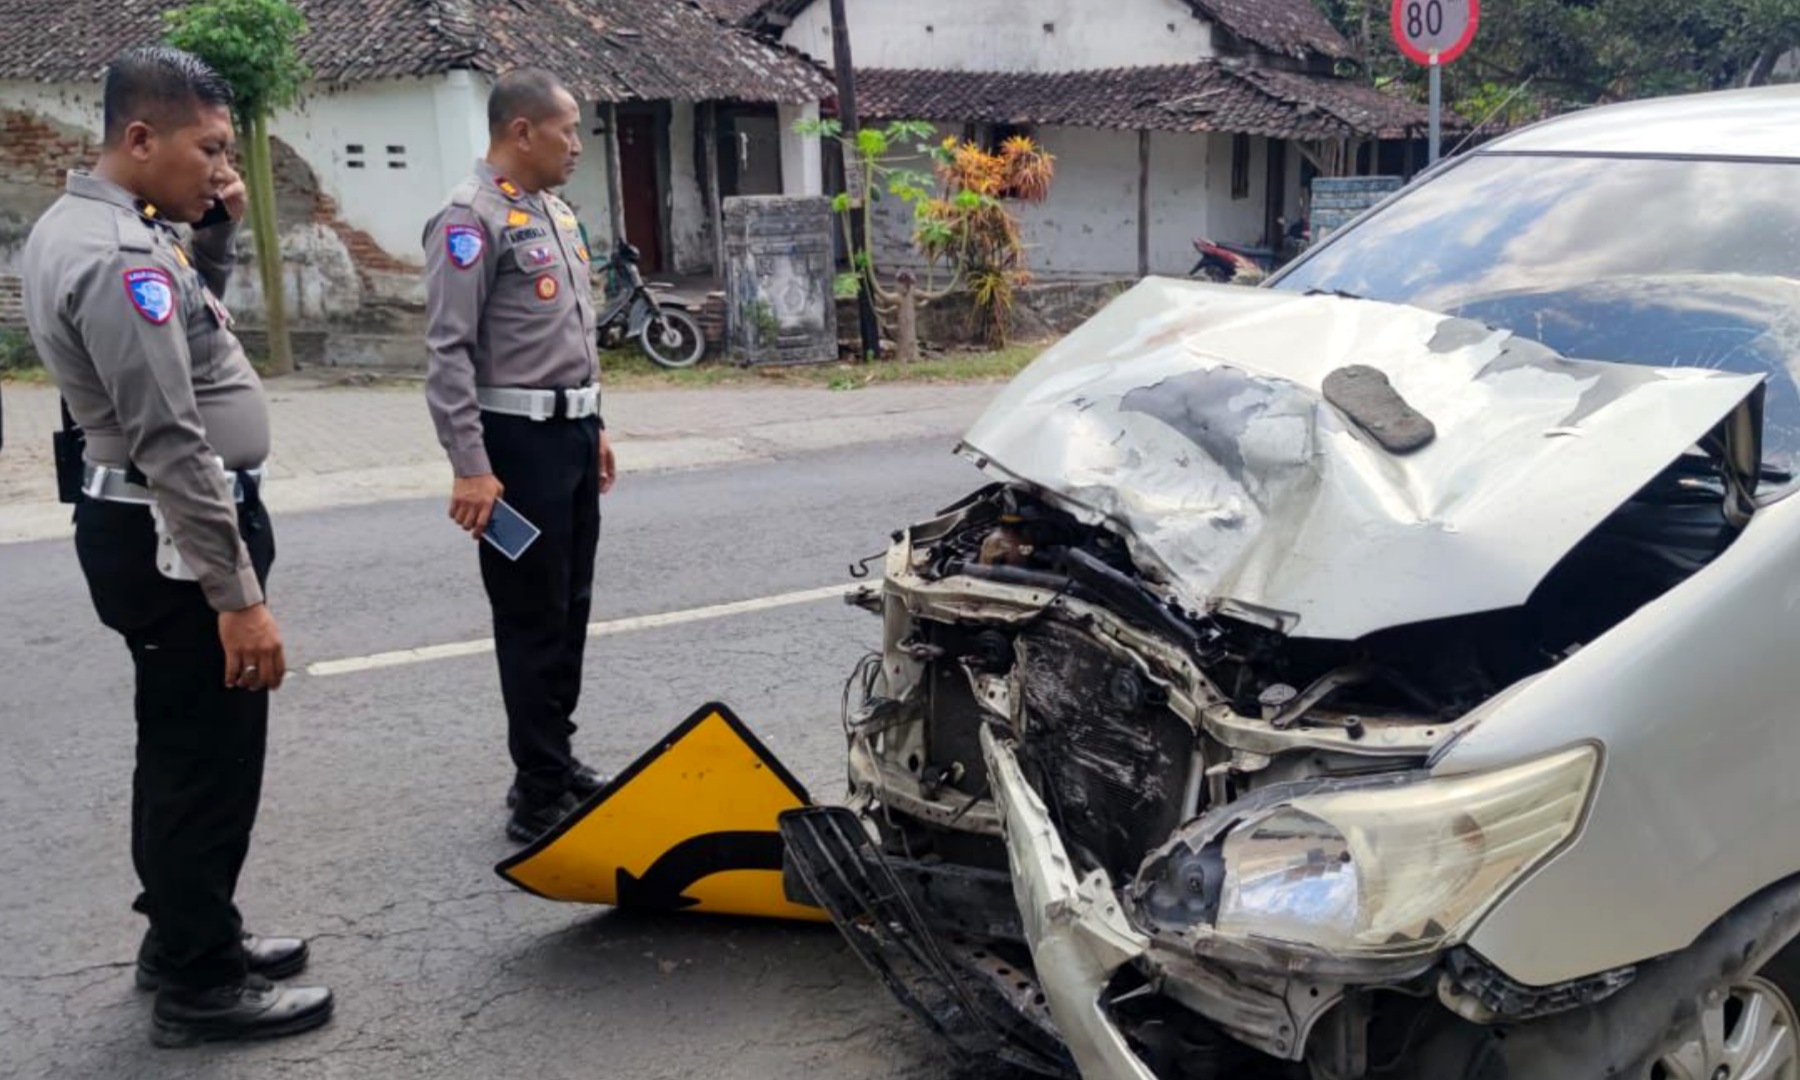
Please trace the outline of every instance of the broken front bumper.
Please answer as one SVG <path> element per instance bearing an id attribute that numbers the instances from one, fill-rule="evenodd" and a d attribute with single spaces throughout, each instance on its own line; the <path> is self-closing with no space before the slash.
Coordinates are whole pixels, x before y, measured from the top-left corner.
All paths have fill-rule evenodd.
<path id="1" fill-rule="evenodd" d="M 990 948 L 994 940 L 1017 939 L 1019 927 L 946 922 L 946 912 L 992 910 L 996 892 L 1011 900 L 1005 874 L 886 858 L 876 849 L 861 818 L 848 808 L 822 807 L 788 812 L 781 819 L 787 870 L 802 883 L 809 900 L 824 908 L 857 954 L 901 1002 L 942 1039 L 965 1064 L 1003 1062 L 1052 1077 L 1074 1078 L 1074 1064 L 1050 1022 L 1046 997 L 1028 973 L 1016 969 Z"/>
<path id="2" fill-rule="evenodd" d="M 943 903 L 945 888 L 1005 889 L 1007 875 L 920 865 L 885 857 L 875 848 L 861 819 L 848 808 L 813 808 L 784 814 L 781 824 L 790 871 L 801 880 L 813 901 L 825 908 L 853 948 L 898 999 L 968 1061 L 1002 1061 L 1051 1076 L 1115 1080 L 1156 1080 L 1102 1006 L 1102 994 L 1116 971 L 1144 954 L 1149 941 L 1130 927 L 1103 871 L 1080 881 L 1043 804 L 1025 780 L 1011 748 L 983 732 L 983 747 L 1008 840 L 1013 900 L 1024 921 L 1002 936 L 1027 941 L 1037 975 L 1012 969 L 986 948 L 976 928 L 944 928 L 941 913 L 957 906 Z M 937 903 L 921 893 L 936 890 Z"/>
<path id="3" fill-rule="evenodd" d="M 1124 1034 L 1106 1012 L 1100 997 L 1116 971 L 1146 953 L 1150 941 L 1129 925 L 1105 872 L 1098 869 L 1084 879 L 1079 878 L 1044 804 L 1025 779 L 1012 749 L 985 726 L 981 732 L 982 748 L 1006 833 L 1013 883 L 1035 967 L 1057 1025 L 1082 1075 L 1097 1080 L 1156 1080 L 1155 1075 L 1133 1051 Z"/>
<path id="4" fill-rule="evenodd" d="M 1005 1062 L 1051 1076 L 1107 1080 L 1156 1080 L 1107 1003 L 1108 990 L 1121 970 L 1135 965 L 1166 998 L 1212 1021 L 1237 1041 L 1278 1059 L 1299 1060 L 1313 1026 L 1342 998 L 1341 987 L 1243 971 L 1227 971 L 1159 947 L 1131 925 L 1104 870 L 1080 877 L 1044 803 L 1026 779 L 1010 742 L 989 728 L 982 731 L 982 747 L 1008 852 L 1010 874 L 883 856 L 857 813 L 846 808 L 811 808 L 782 815 L 788 867 L 815 903 L 825 908 L 853 948 L 898 999 L 968 1062 Z M 1030 950 L 1032 972 L 1008 964 L 992 945 L 1021 942 Z M 968 913 L 995 910 L 997 895 L 1019 917 L 1005 924 Z"/>

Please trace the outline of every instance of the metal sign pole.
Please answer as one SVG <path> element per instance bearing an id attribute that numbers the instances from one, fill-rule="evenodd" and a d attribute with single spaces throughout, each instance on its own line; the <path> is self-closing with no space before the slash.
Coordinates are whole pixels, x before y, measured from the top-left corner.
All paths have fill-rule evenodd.
<path id="1" fill-rule="evenodd" d="M 1442 67 L 1437 53 L 1433 51 L 1429 67 L 1430 79 L 1430 109 L 1429 162 L 1434 165 L 1439 161 L 1441 150 L 1442 89 Z"/>

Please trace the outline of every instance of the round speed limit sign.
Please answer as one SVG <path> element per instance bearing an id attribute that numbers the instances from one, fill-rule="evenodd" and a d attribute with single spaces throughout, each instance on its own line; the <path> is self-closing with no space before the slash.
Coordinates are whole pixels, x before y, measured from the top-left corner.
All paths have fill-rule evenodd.
<path id="1" fill-rule="evenodd" d="M 1392 11 L 1392 33 L 1399 47 L 1408 58 L 1420 64 L 1446 64 L 1456 59 L 1467 49 L 1475 37 L 1479 20 L 1479 0 L 1394 0 Z"/>

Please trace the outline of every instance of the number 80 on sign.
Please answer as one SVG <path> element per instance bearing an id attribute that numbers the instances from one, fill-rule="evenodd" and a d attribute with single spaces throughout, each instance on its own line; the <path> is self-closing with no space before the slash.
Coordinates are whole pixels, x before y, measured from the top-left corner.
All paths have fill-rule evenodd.
<path id="1" fill-rule="evenodd" d="M 1410 59 L 1422 65 L 1446 64 L 1456 59 L 1468 48 L 1476 35 L 1479 19 L 1479 0 L 1394 0 L 1391 19 L 1393 36 L 1401 51 Z"/>

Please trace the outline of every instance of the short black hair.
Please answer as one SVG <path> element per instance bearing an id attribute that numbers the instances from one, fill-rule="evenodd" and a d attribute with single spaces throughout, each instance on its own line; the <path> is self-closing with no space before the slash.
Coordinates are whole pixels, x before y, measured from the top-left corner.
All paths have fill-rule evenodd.
<path id="1" fill-rule="evenodd" d="M 103 111 L 105 145 L 115 146 L 131 123 L 141 120 L 175 127 L 202 106 L 231 106 L 234 98 L 230 84 L 209 65 L 195 55 L 166 45 L 134 47 L 118 55 L 107 65 L 103 79 Z"/>
<path id="2" fill-rule="evenodd" d="M 541 68 L 521 68 L 507 72 L 498 79 L 488 98 L 488 120 L 491 135 L 498 137 L 513 120 L 522 118 L 535 123 L 555 115 L 562 107 L 557 94 L 569 93 L 556 76 Z"/>

